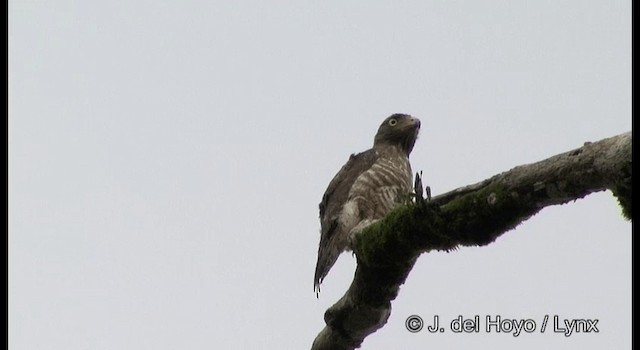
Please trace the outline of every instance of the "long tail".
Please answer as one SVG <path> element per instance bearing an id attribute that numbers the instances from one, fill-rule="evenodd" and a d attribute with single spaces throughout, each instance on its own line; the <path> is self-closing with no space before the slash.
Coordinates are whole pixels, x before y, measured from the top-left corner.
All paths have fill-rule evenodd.
<path id="1" fill-rule="evenodd" d="M 329 244 L 320 244 L 318 252 L 318 258 L 315 270 L 314 281 L 314 291 L 317 297 L 320 291 L 320 285 L 330 270 L 337 260 L 340 252 L 335 249 L 330 247 Z"/>

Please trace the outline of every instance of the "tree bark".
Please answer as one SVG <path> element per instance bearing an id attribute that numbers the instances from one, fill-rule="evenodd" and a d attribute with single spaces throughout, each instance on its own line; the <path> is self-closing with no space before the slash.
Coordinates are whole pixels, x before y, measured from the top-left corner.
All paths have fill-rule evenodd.
<path id="1" fill-rule="evenodd" d="M 326 325 L 313 342 L 312 349 L 354 349 L 360 347 L 365 337 L 384 326 L 391 312 L 391 303 L 396 297 L 419 255 L 432 250 L 453 250 L 460 246 L 482 246 L 491 243 L 498 237 L 534 215 L 546 206 L 562 204 L 579 199 L 597 191 L 610 190 L 618 200 L 622 208 L 622 215 L 630 221 L 632 204 L 631 179 L 632 159 L 631 152 L 632 138 L 631 131 L 623 134 L 592 143 L 588 142 L 579 148 L 536 163 L 519 166 L 473 185 L 460 188 L 438 196 L 429 201 L 420 201 L 396 209 L 379 222 L 370 226 L 357 236 L 354 250 L 358 262 L 353 282 L 343 297 L 326 311 L 324 317 Z"/>

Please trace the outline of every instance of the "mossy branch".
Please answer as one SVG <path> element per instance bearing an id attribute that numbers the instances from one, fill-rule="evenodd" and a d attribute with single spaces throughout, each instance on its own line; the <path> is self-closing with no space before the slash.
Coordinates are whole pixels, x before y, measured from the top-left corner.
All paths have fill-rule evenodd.
<path id="1" fill-rule="evenodd" d="M 481 246 L 489 244 L 502 234 L 512 229 L 547 206 L 567 203 L 584 197 L 591 193 L 608 189 L 616 196 L 622 208 L 622 216 L 631 221 L 632 192 L 631 179 L 632 159 L 631 154 L 632 132 L 623 134 L 592 143 L 587 143 L 582 147 L 536 163 L 519 166 L 476 184 L 457 189 L 435 197 L 429 202 L 413 203 L 396 209 L 379 222 L 369 227 L 358 236 L 354 249 L 358 264 L 352 284 L 342 298 L 325 312 L 326 326 L 315 339 L 311 349 L 354 349 L 360 346 L 365 337 L 384 326 L 391 312 L 391 303 L 396 297 L 419 255 L 432 250 L 451 250 L 461 246 Z"/>

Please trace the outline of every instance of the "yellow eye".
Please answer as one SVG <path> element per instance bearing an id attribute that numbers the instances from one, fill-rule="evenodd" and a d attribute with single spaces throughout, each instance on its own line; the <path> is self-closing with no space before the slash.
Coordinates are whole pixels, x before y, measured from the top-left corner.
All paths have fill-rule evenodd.
<path id="1" fill-rule="evenodd" d="M 397 124 L 397 120 L 395 119 L 390 119 L 388 123 L 389 123 L 390 126 L 395 126 Z"/>

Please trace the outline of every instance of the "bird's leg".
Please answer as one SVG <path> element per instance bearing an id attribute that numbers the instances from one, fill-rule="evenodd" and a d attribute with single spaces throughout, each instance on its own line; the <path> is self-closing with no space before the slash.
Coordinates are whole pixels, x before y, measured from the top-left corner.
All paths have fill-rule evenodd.
<path id="1" fill-rule="evenodd" d="M 421 203 L 424 199 L 423 194 L 422 172 L 422 171 L 419 172 L 416 172 L 414 183 L 414 193 L 416 202 L 420 201 Z M 428 195 L 430 194 L 429 192 Z"/>
<path id="2" fill-rule="evenodd" d="M 401 193 L 397 194 L 396 202 L 402 204 L 407 205 L 413 202 L 420 203 L 424 201 L 423 189 L 422 178 L 422 171 L 416 173 L 414 183 L 413 192 Z"/>
<path id="3" fill-rule="evenodd" d="M 431 190 L 430 186 L 424 186 L 424 194 L 423 192 L 422 171 L 416 173 L 414 183 L 414 190 L 415 202 L 422 205 L 425 205 L 427 201 L 431 201 Z M 426 198 L 424 197 L 426 194 Z"/>

